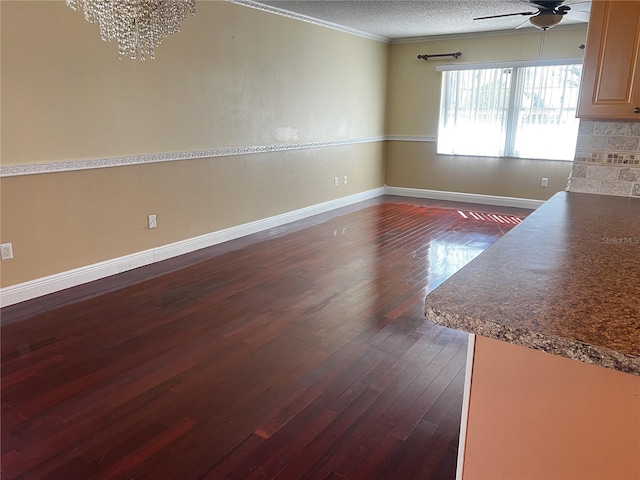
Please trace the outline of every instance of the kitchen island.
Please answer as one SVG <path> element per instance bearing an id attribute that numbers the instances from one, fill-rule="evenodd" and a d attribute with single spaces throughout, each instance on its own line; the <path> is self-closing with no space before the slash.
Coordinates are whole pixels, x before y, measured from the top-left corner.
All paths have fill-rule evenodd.
<path id="1" fill-rule="evenodd" d="M 426 297 L 425 312 L 428 320 L 473 334 L 470 341 L 458 474 L 462 478 L 608 478 L 640 478 L 640 198 L 618 197 L 560 192 L 487 250 Z"/>

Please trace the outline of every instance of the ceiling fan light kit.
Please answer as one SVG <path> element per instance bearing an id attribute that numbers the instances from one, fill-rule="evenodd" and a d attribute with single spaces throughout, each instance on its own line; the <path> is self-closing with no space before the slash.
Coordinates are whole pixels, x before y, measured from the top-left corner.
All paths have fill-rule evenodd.
<path id="1" fill-rule="evenodd" d="M 529 18 L 529 22 L 535 27 L 541 30 L 546 30 L 558 24 L 563 18 L 564 14 L 539 14 Z"/>
<path id="2" fill-rule="evenodd" d="M 564 0 L 531 0 L 522 2 L 538 9 L 534 12 L 523 12 L 500 14 L 474 18 L 474 20 L 483 20 L 503 17 L 520 16 L 529 16 L 528 20 L 515 28 L 520 28 L 529 23 L 536 28 L 545 31 L 561 22 L 564 17 L 568 15 L 575 21 L 588 21 L 588 13 L 590 9 L 591 1 L 584 1 L 571 6 L 567 5 L 563 5 Z M 576 12 L 573 12 L 572 6 L 577 7 Z"/>

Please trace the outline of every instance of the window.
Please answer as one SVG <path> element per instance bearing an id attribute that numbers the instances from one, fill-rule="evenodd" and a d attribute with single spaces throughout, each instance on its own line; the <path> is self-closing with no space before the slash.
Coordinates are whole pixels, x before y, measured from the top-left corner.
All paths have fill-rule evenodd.
<path id="1" fill-rule="evenodd" d="M 438 135 L 437 153 L 444 154 L 488 156 L 505 156 L 527 158 L 573 160 L 578 131 L 579 120 L 575 117 L 582 65 L 578 62 L 557 65 L 528 66 L 524 65 L 493 68 L 463 69 L 443 71 L 440 120 Z"/>

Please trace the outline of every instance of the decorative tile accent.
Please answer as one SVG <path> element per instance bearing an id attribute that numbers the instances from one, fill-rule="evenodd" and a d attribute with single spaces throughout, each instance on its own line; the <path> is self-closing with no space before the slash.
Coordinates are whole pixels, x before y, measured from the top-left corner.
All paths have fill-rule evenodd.
<path id="1" fill-rule="evenodd" d="M 597 151 L 593 151 L 577 150 L 574 162 L 581 163 L 601 164 L 603 165 L 607 164 L 626 165 L 640 165 L 640 152 L 619 152 Z"/>
<path id="2" fill-rule="evenodd" d="M 629 135 L 636 136 L 640 136 L 640 122 L 630 122 L 628 123 Z"/>
<path id="3" fill-rule="evenodd" d="M 613 122 L 581 121 L 576 152 L 568 190 L 574 192 L 594 193 L 619 196 L 640 196 L 640 122 Z"/>
<path id="4" fill-rule="evenodd" d="M 636 136 L 607 136 L 606 150 L 637 151 L 640 143 L 640 137 Z"/>
<path id="5" fill-rule="evenodd" d="M 579 135 L 593 135 L 594 133 L 594 127 L 596 122 L 587 120 L 581 120 L 578 131 Z"/>
<path id="6" fill-rule="evenodd" d="M 627 122 L 593 122 L 593 135 L 616 136 L 628 136 L 628 126 Z"/>
<path id="7" fill-rule="evenodd" d="M 632 184 L 625 182 L 601 181 L 599 193 L 607 195 L 624 196 L 630 196 L 632 189 Z"/>
<path id="8" fill-rule="evenodd" d="M 611 164 L 640 165 L 640 154 L 622 154 L 615 153 L 611 154 L 607 154 L 606 159 L 606 163 Z"/>
<path id="9" fill-rule="evenodd" d="M 385 141 L 386 137 L 381 137 L 303 143 L 240 147 L 200 151 L 152 154 L 125 157 L 84 160 L 50 163 L 0 166 L 0 177 L 16 176 L 70 171 L 144 164 L 218 157 L 286 151 L 317 148 Z"/>
<path id="10" fill-rule="evenodd" d="M 606 166 L 588 166 L 587 171 L 586 178 L 589 178 L 599 180 L 608 180 L 613 181 L 617 180 L 618 176 L 618 169 Z"/>
<path id="11" fill-rule="evenodd" d="M 598 163 L 598 157 L 597 153 L 583 152 L 576 151 L 576 155 L 574 161 L 574 162 L 587 163 Z"/>
<path id="12" fill-rule="evenodd" d="M 588 167 L 584 165 L 574 165 L 572 171 L 572 178 L 586 178 L 587 174 L 587 169 Z"/>
<path id="13" fill-rule="evenodd" d="M 582 150 L 605 150 L 607 146 L 607 136 L 585 135 L 578 135 L 577 144 L 577 149 Z"/>
<path id="14" fill-rule="evenodd" d="M 570 182 L 570 186 L 569 190 L 573 192 L 590 193 L 600 193 L 600 180 L 581 178 L 571 178 Z"/>
<path id="15" fill-rule="evenodd" d="M 640 168 L 620 168 L 618 175 L 617 180 L 629 182 L 640 182 Z"/>

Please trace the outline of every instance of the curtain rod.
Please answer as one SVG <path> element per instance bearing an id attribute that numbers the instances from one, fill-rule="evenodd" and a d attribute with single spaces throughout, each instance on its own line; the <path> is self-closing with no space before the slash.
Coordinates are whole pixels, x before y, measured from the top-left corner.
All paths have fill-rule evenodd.
<path id="1" fill-rule="evenodd" d="M 440 57 L 450 57 L 457 58 L 461 56 L 463 54 L 460 52 L 454 52 L 456 53 L 441 54 L 437 54 L 427 55 L 429 54 L 418 55 L 417 58 L 420 59 L 428 60 L 429 58 Z"/>

